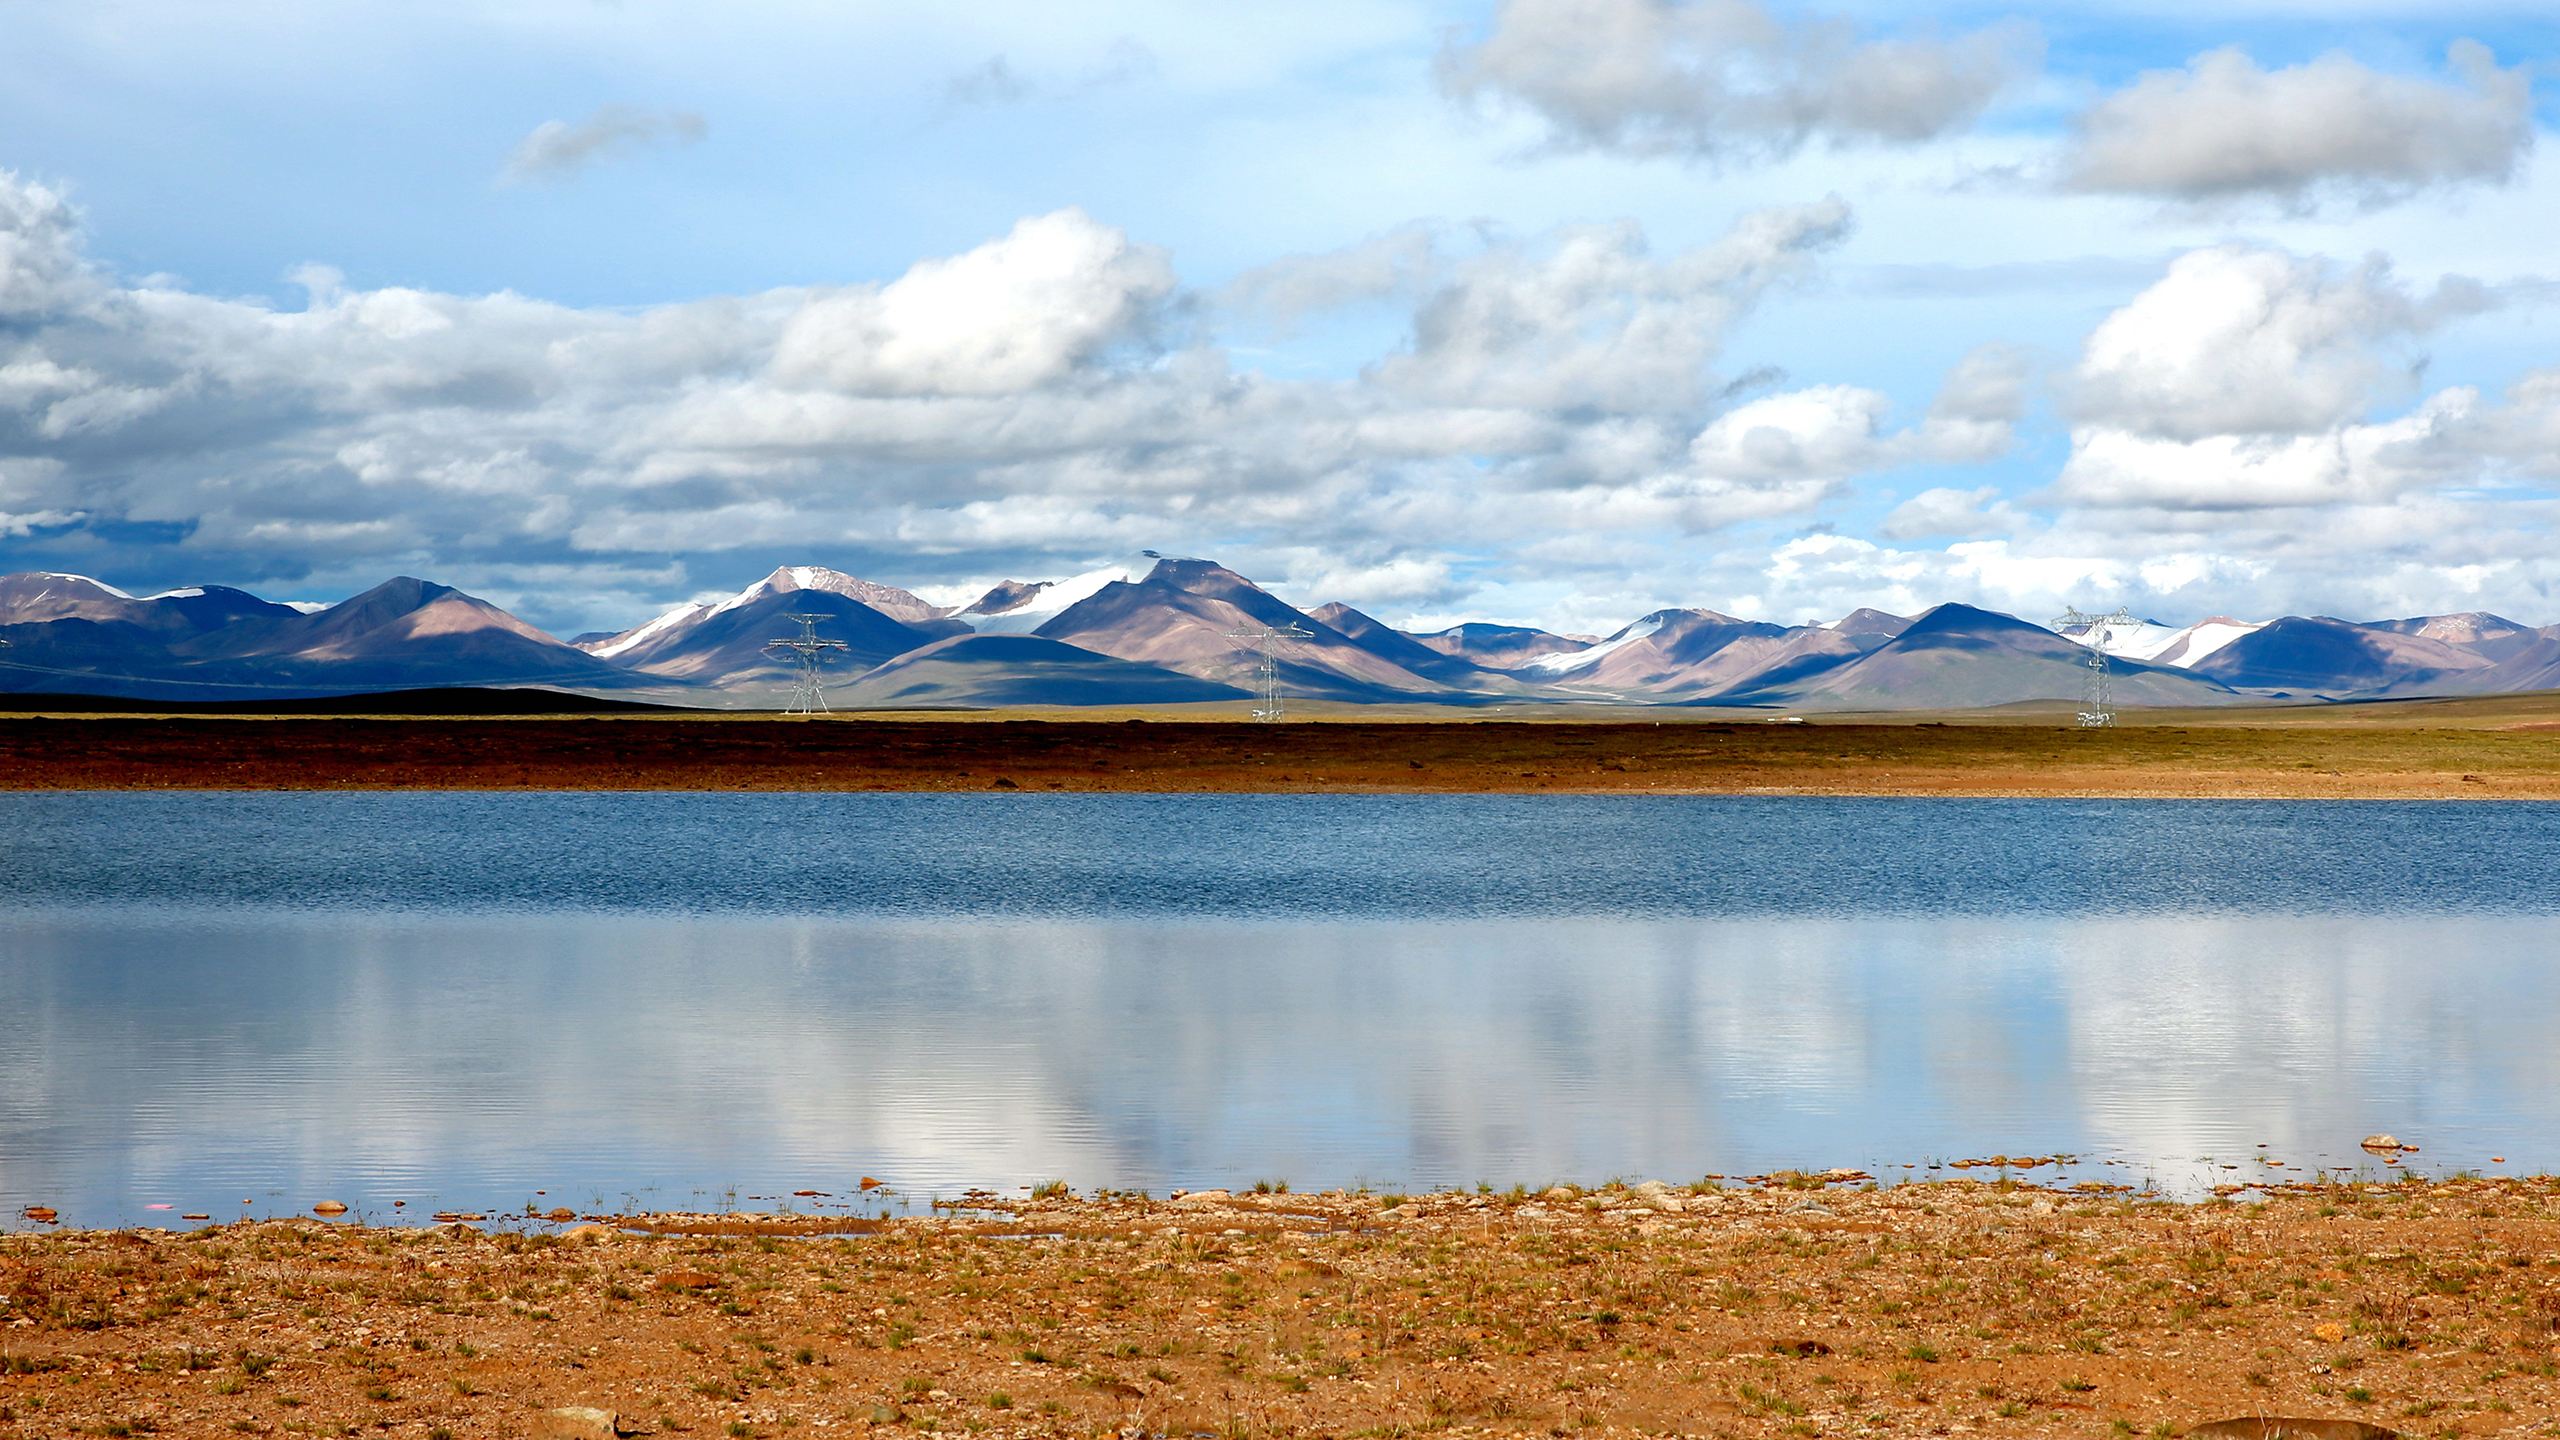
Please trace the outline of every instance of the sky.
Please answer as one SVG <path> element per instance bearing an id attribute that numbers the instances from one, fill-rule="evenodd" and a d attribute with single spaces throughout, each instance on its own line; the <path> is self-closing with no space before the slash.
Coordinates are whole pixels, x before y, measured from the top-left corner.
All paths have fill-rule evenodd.
<path id="1" fill-rule="evenodd" d="M 1307 0 L 1290 5 L 596 1 L 286 4 L 257 0 L 0 0 L 0 570 L 69 569 L 136 590 L 227 583 L 278 599 L 333 600 L 400 573 L 461 585 L 561 634 L 618 629 L 790 563 L 827 565 L 946 600 L 1160 552 L 1216 557 L 1304 607 L 1339 599 L 1410 628 L 1481 619 L 1594 634 L 1674 604 L 1786 622 L 1962 600 L 2043 621 L 2067 604 L 2163 619 L 2495 611 L 2536 625 L 2560 620 L 2559 24 L 2545 0 L 2077 0 L 2026 8 L 1923 0 Z"/>

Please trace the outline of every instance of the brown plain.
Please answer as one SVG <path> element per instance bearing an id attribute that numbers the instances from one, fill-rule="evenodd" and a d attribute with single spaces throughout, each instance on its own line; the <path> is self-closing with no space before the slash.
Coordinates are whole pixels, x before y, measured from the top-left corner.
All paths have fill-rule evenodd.
<path id="1" fill-rule="evenodd" d="M 0 716 L 0 788 L 208 789 L 929 790 L 1731 793 L 1862 795 L 2560 799 L 2560 697 L 2547 694 L 2467 700 L 2127 714 L 2115 730 L 2077 730 L 2055 709 L 1937 715 L 1819 716 L 1800 724 L 1718 712 L 1524 712 L 1453 721 L 1444 712 L 1310 709 L 1307 723 L 1253 725 L 1225 714 L 883 715 L 788 719 L 765 715 L 438 717 Z"/>
<path id="2" fill-rule="evenodd" d="M 1241 1195 L 1171 1200 L 1049 1198 L 971 1215 L 885 1221 L 687 1217 L 645 1234 L 626 1215 L 609 1235 L 368 1229 L 303 1220 L 218 1226 L 191 1233 L 72 1231 L 0 1236 L 0 1437 L 277 1434 L 511 1436 L 557 1406 L 607 1410 L 641 1434 L 1335 1435 L 2158 1436 L 2233 1417 L 2309 1416 L 2432 1436 L 2545 1433 L 2560 1406 L 2560 1183 L 2547 1179 L 2299 1185 L 2255 1203 L 2175 1204 L 1972 1180 L 1853 1190 L 1782 1175 L 1756 1188 L 1611 1188 L 1530 1196 Z"/>

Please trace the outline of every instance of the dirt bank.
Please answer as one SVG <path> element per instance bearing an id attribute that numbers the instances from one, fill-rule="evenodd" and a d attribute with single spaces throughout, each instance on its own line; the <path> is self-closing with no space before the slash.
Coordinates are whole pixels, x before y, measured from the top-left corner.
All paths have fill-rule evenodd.
<path id="1" fill-rule="evenodd" d="M 2472 1180 L 2302 1187 L 2255 1203 L 2186 1205 L 1959 1181 L 1865 1190 L 1785 1177 L 1761 1189 L 1556 1192 L 1538 1196 L 1214 1196 L 1162 1201 L 1057 1198 L 993 1212 L 860 1224 L 858 1234 L 778 1237 L 731 1216 L 687 1227 L 713 1234 L 431 1232 L 298 1222 L 247 1223 L 184 1233 L 19 1233 L 0 1238 L 0 1436 L 274 1434 L 513 1435 L 551 1406 L 604 1407 L 643 1433 L 776 1436 L 840 1431 L 1265 1435 L 1361 1433 L 2124 1436 L 2247 1413 L 2351 1417 L 2426 1435 L 2548 1434 L 2560 1407 L 2560 1181 Z"/>

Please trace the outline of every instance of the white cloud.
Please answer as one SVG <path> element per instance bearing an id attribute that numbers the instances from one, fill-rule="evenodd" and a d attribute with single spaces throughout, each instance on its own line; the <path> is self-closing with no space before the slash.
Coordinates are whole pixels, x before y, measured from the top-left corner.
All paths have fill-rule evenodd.
<path id="1" fill-rule="evenodd" d="M 1439 68 L 1444 89 L 1464 100 L 1492 99 L 1525 107 L 1545 122 L 1555 143 L 1567 147 L 1724 160 L 1788 155 L 1808 143 L 1911 143 L 1944 135 L 1969 124 L 2021 68 L 2033 35 L 2019 27 L 1948 38 L 1864 38 L 1845 22 L 1784 18 L 1753 0 L 1503 0 L 1488 36 L 1444 51 Z"/>
<path id="2" fill-rule="evenodd" d="M 1544 246 L 1501 245 L 1460 263 L 1424 297 L 1416 313 L 1411 347 L 1374 367 L 1376 382 L 1403 395 L 1455 404 L 1554 409 L 1583 406 L 1616 413 L 1695 409 L 1704 398 L 1708 367 L 1733 320 L 1774 287 L 1805 274 L 1813 258 L 1847 235 L 1851 211 L 1838 199 L 1753 213 L 1717 242 L 1663 259 L 1650 256 L 1642 231 L 1631 225 L 1569 227 Z"/>
<path id="3" fill-rule="evenodd" d="M 2173 261 L 2164 277 L 2102 322 L 2090 336 L 2071 386 L 2073 411 L 2085 421 L 2162 438 L 2192 441 L 2220 435 L 2296 435 L 2342 424 L 2380 400 L 2404 394 L 2414 385 L 2416 362 L 2391 348 L 2448 318 L 2491 303 L 2478 286 L 2451 280 L 2423 299 L 2398 284 L 2378 259 L 2345 272 L 2327 262 L 2262 247 L 2224 245 L 2190 252 Z"/>
<path id="4" fill-rule="evenodd" d="M 2005 448 L 2010 435 L 2006 424 L 1931 418 L 1916 428 L 1894 431 L 1885 424 L 1891 401 L 1879 392 L 1848 386 L 1823 386 L 1754 400 L 1720 416 L 1696 436 L 1687 450 L 1691 472 L 1714 480 L 1765 483 L 1816 480 L 1835 487 L 1853 477 L 1925 461 L 1959 462 L 1988 460 Z"/>
<path id="5" fill-rule="evenodd" d="M 879 284 L 783 289 L 626 311 L 401 288 L 364 289 L 307 268 L 301 309 L 89 277 L 60 308 L 0 335 L 0 509 L 175 528 L 196 562 L 236 579 L 305 570 L 321 552 L 335 572 L 424 567 L 442 574 L 655 573 L 672 556 L 786 548 L 894 554 L 914 581 L 1164 545 L 1327 558 L 1288 565 L 1355 598 L 1407 603 L 1456 597 L 1452 553 L 1576 532 L 1648 547 L 1753 518 L 1803 513 L 1867 468 L 1978 445 L 1982 425 L 1932 414 L 1897 430 L 1873 391 L 1765 399 L 1719 428 L 1724 386 L 1710 371 L 1732 323 L 1774 288 L 1806 274 L 1849 221 L 1835 201 L 1744 215 L 1722 239 L 1658 257 L 1633 227 L 1586 227 L 1405 257 L 1412 335 L 1355 379 L 1289 381 L 1237 366 L 1162 252 L 1072 209 L 1030 218 L 986 243 Z M 86 277 L 74 232 L 59 230 L 46 273 Z M 16 213 L 43 212 L 43 198 L 10 191 Z"/>
<path id="6" fill-rule="evenodd" d="M 2018 526 L 2022 519 L 1994 486 L 1968 488 L 1932 487 L 1901 502 L 1881 523 L 1877 533 L 1891 540 L 1943 537 L 1975 537 L 2007 531 Z"/>
<path id="7" fill-rule="evenodd" d="M 2297 208 L 2336 196 L 2372 206 L 2444 184 L 2506 182 L 2534 143 L 2532 84 L 2526 68 L 2501 69 L 2486 46 L 2460 40 L 2449 51 L 2449 81 L 2380 73 L 2345 55 L 2329 55 L 2299 66 L 2266 70 L 2237 48 L 2200 55 L 2185 70 L 2151 72 L 2083 114 L 2065 163 L 2066 184 L 2082 190 L 2150 195 L 2187 203 L 2269 198 Z"/>
<path id="8" fill-rule="evenodd" d="M 78 222 L 70 204 L 59 192 L 21 177 L 14 171 L 0 170 L 0 322 L 17 317 L 42 317 L 76 301 L 94 290 L 94 283 L 77 249 Z"/>
<path id="9" fill-rule="evenodd" d="M 1123 233 L 1072 209 L 1021 221 L 1009 234 L 954 258 L 921 262 L 887 287 L 855 287 L 811 298 L 780 335 L 774 373 L 788 383 L 821 386 L 851 394 L 1002 394 L 1053 382 L 1114 346 L 1142 337 L 1178 283 L 1163 251 L 1133 244 Z"/>
<path id="10" fill-rule="evenodd" d="M 707 135 L 707 124 L 701 115 L 685 110 L 655 110 L 620 104 L 604 104 L 585 119 L 574 123 L 555 119 L 542 122 L 520 140 L 507 161 L 500 178 L 509 184 L 564 180 L 612 154 L 638 148 L 691 144 Z"/>
<path id="11" fill-rule="evenodd" d="M 2470 409 L 2471 396 L 2457 391 L 2435 397 L 2411 414 L 2380 424 L 2340 425 L 2314 433 L 2294 435 L 2223 434 L 2180 440 L 2099 427 L 2080 432 L 2054 490 L 2063 499 L 2088 505 L 2223 508 L 2315 506 L 2355 500 L 2376 500 L 2435 477 L 2428 456 L 2454 431 Z"/>

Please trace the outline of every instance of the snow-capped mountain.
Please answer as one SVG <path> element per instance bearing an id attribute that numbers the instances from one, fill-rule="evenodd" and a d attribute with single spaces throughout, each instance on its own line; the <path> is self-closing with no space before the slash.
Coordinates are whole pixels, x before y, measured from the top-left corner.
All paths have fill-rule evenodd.
<path id="1" fill-rule="evenodd" d="M 792 614 L 817 614 L 824 637 L 847 645 L 836 668 L 854 674 L 963 630 L 937 607 L 907 591 L 816 566 L 785 566 L 722 601 L 681 605 L 627 631 L 585 644 L 582 648 L 599 660 L 658 678 L 711 686 L 770 685 L 792 668 L 791 658 L 770 648 L 772 641 L 798 633 Z"/>
<path id="2" fill-rule="evenodd" d="M 533 686 L 748 709 L 780 702 L 795 662 L 772 643 L 800 633 L 795 615 L 813 615 L 830 684 L 848 706 L 1239 704 L 1260 686 L 1263 630 L 1296 628 L 1270 646 L 1283 692 L 1301 699 L 1481 706 L 1520 702 L 1709 705 L 1843 710 L 1954 709 L 2079 699 L 2092 640 L 2112 657 L 2116 698 L 2137 706 L 2499 693 L 2560 687 L 2560 625 L 2537 629 L 2483 611 L 2367 622 L 2292 616 L 2257 623 L 2218 616 L 2180 627 L 2141 620 L 2071 636 L 1971 606 L 1943 605 L 1915 619 L 1864 609 L 1825 624 L 1779 625 L 1701 609 L 1659 609 L 1598 640 L 1517 626 L 1464 624 L 1415 635 L 1344 603 L 1303 611 L 1212 560 L 1150 557 L 1053 581 L 1005 583 L 953 610 L 904 589 L 814 565 L 785 566 L 732 594 L 677 604 L 630 628 L 565 644 L 492 603 L 440 584 L 403 576 L 336 604 L 279 603 L 213 584 L 142 593 L 65 571 L 0 575 L 0 689 L 178 700 L 244 700 L 441 687 Z"/>

